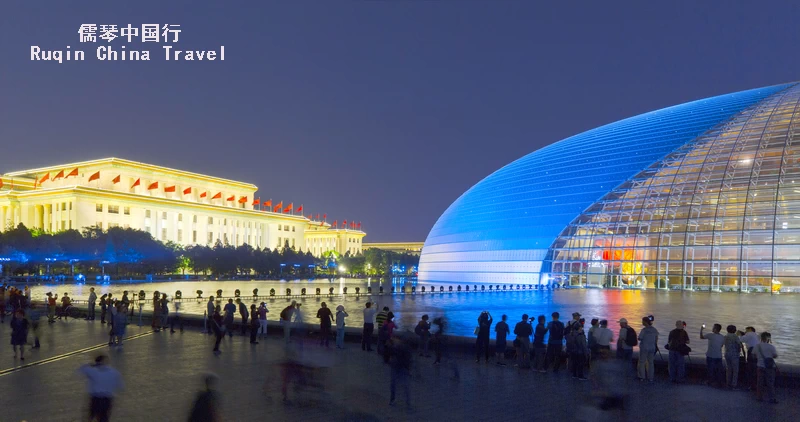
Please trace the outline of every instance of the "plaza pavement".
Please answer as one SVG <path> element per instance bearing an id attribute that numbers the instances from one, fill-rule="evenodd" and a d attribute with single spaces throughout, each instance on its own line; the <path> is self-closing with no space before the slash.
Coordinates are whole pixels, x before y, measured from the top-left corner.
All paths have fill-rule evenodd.
<path id="1" fill-rule="evenodd" d="M 572 380 L 563 369 L 559 374 L 544 374 L 476 362 L 471 355 L 456 355 L 451 360 L 460 368 L 461 380 L 453 380 L 451 365 L 433 366 L 432 359 L 414 357 L 415 369 L 411 384 L 412 408 L 388 406 L 390 371 L 377 354 L 362 352 L 356 343 L 346 343 L 346 350 L 321 350 L 312 340 L 304 347 L 325 364 L 325 392 L 290 393 L 290 403 L 282 403 L 278 387 L 278 364 L 284 356 L 283 339 L 274 335 L 257 345 L 249 345 L 248 338 L 240 335 L 223 339 L 221 356 L 212 355 L 213 338 L 191 328 L 182 333 L 153 332 L 148 328 L 129 324 L 127 341 L 121 350 L 106 347 L 108 326 L 81 320 L 42 325 L 42 349 L 26 352 L 25 363 L 14 359 L 8 341 L 11 332 L 7 321 L 0 329 L 7 350 L 0 354 L 0 421 L 83 421 L 87 402 L 84 380 L 75 370 L 99 353 L 107 353 L 113 366 L 123 373 L 126 386 L 115 402 L 112 420 L 141 421 L 185 421 L 194 396 L 200 385 L 202 372 L 210 371 L 219 375 L 224 421 L 240 421 L 257 419 L 315 421 L 551 420 L 688 421 L 745 420 L 800 421 L 800 401 L 796 390 L 778 389 L 778 405 L 756 402 L 752 393 L 725 391 L 695 384 L 675 386 L 661 379 L 652 384 L 627 381 L 630 398 L 627 413 L 600 413 L 592 406 L 594 382 Z"/>

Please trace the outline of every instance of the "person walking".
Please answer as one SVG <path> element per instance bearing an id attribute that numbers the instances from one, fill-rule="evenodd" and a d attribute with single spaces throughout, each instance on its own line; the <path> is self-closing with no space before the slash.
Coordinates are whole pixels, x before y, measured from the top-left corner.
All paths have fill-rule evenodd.
<path id="1" fill-rule="evenodd" d="M 505 354 L 507 347 L 507 337 L 510 332 L 510 329 L 506 321 L 508 316 L 504 314 L 501 317 L 501 321 L 495 325 L 496 338 L 495 347 L 495 352 L 496 362 L 498 365 L 505 366 Z"/>
<path id="2" fill-rule="evenodd" d="M 296 301 L 293 300 L 290 305 L 283 309 L 280 313 L 280 322 L 283 327 L 284 335 L 284 341 L 287 346 L 290 341 L 291 330 L 293 317 L 295 313 L 296 309 Z"/>
<path id="3" fill-rule="evenodd" d="M 345 322 L 345 318 L 349 316 L 345 309 L 343 305 L 337 305 L 336 321 L 337 333 L 336 341 L 336 345 L 338 349 L 344 349 Z"/>
<path id="4" fill-rule="evenodd" d="M 250 315 L 253 317 L 250 320 L 250 344 L 260 344 L 257 340 L 260 324 L 259 318 L 257 318 L 257 312 L 256 305 L 252 303 L 250 311 Z"/>
<path id="5" fill-rule="evenodd" d="M 669 377 L 671 382 L 676 383 L 680 383 L 684 382 L 685 376 L 685 357 L 691 350 L 688 345 L 690 341 L 689 337 L 685 330 L 685 323 L 679 319 L 675 324 L 675 329 L 671 330 L 668 336 L 669 366 Z"/>
<path id="6" fill-rule="evenodd" d="M 211 336 L 214 332 L 213 327 L 213 315 L 216 307 L 214 301 L 214 297 L 209 295 L 209 299 L 206 305 L 207 306 L 206 315 L 206 333 Z"/>
<path id="7" fill-rule="evenodd" d="M 266 338 L 267 334 L 267 315 L 269 312 L 265 302 L 261 302 L 258 311 L 259 332 L 260 338 Z"/>
<path id="8" fill-rule="evenodd" d="M 410 391 L 410 386 L 411 356 L 411 351 L 408 345 L 398 337 L 394 336 L 390 341 L 386 348 L 391 348 L 391 365 L 390 401 L 389 405 L 394 407 L 397 387 L 401 388 L 405 396 L 407 408 L 411 408 Z M 387 324 L 390 322 L 387 320 Z"/>
<path id="9" fill-rule="evenodd" d="M 250 314 L 245 303 L 241 299 L 237 299 L 238 308 L 241 319 L 241 334 L 246 336 L 246 331 L 249 325 L 247 324 Z"/>
<path id="10" fill-rule="evenodd" d="M 363 320 L 364 322 L 362 334 L 362 341 L 361 343 L 362 351 L 372 351 L 372 338 L 374 330 L 374 322 L 376 314 L 376 309 L 372 307 L 372 302 L 367 302 L 363 311 Z"/>
<path id="11" fill-rule="evenodd" d="M 88 297 L 88 311 L 87 320 L 95 320 L 95 309 L 97 297 L 94 286 L 90 288 L 90 293 Z"/>
<path id="12" fill-rule="evenodd" d="M 546 364 L 547 346 L 545 342 L 545 336 L 548 331 L 546 324 L 546 318 L 543 314 L 537 317 L 537 324 L 533 336 L 534 341 L 532 346 L 534 359 L 533 369 L 541 373 L 547 372 L 545 368 Z"/>
<path id="13" fill-rule="evenodd" d="M 94 364 L 91 365 L 87 364 L 82 366 L 77 370 L 88 380 L 87 389 L 90 396 L 89 411 L 89 420 L 93 421 L 106 422 L 110 420 L 111 411 L 113 406 L 113 400 L 116 393 L 124 387 L 121 374 L 115 369 L 107 365 L 107 359 L 104 355 L 100 355 L 95 358 Z"/>
<path id="14" fill-rule="evenodd" d="M 760 343 L 760 337 L 756 332 L 755 327 L 749 326 L 745 328 L 745 333 L 742 335 L 741 340 L 747 350 L 746 365 L 746 385 L 748 386 L 748 390 L 755 390 L 757 386 L 757 358 L 753 352 L 753 348 Z"/>
<path id="15" fill-rule="evenodd" d="M 760 338 L 761 341 L 752 349 L 757 359 L 757 400 L 762 401 L 765 392 L 768 397 L 770 403 L 778 403 L 775 397 L 775 386 L 774 386 L 777 368 L 774 360 L 778 357 L 776 349 L 771 343 L 771 334 L 768 332 L 762 332 Z"/>
<path id="16" fill-rule="evenodd" d="M 329 342 L 331 335 L 331 330 L 333 318 L 332 311 L 328 308 L 326 303 L 322 301 L 320 308 L 317 313 L 317 317 L 320 321 L 320 346 L 329 347 Z"/>
<path id="17" fill-rule="evenodd" d="M 559 320 L 560 316 L 558 312 L 553 312 L 551 315 L 552 319 L 547 326 L 547 330 L 549 333 L 546 356 L 547 366 L 552 366 L 554 374 L 558 372 L 561 364 L 562 359 L 561 355 L 563 350 L 563 345 L 565 330 L 564 324 Z"/>
<path id="18" fill-rule="evenodd" d="M 728 325 L 726 328 L 727 333 L 724 339 L 724 357 L 726 365 L 726 381 L 727 387 L 733 390 L 738 390 L 738 379 L 740 358 L 744 353 L 743 345 L 740 339 L 736 333 L 737 330 L 735 325 Z"/>
<path id="19" fill-rule="evenodd" d="M 190 422 L 222 422 L 219 394 L 216 389 L 218 378 L 216 375 L 209 373 L 204 376 L 204 389 L 199 392 L 196 396 L 188 420 Z"/>
<path id="20" fill-rule="evenodd" d="M 228 303 L 224 306 L 224 323 L 229 337 L 233 337 L 234 325 L 234 317 L 237 310 L 237 306 L 233 303 L 233 299 L 228 299 Z"/>
<path id="21" fill-rule="evenodd" d="M 638 376 L 639 380 L 643 382 L 646 378 L 649 382 L 654 382 L 654 361 L 655 355 L 658 350 L 658 331 L 652 325 L 652 320 L 647 316 L 642 319 L 643 328 L 640 332 L 638 337 L 639 347 Z"/>
<path id="22" fill-rule="evenodd" d="M 479 316 L 477 320 L 478 325 L 476 328 L 477 333 L 476 348 L 476 363 L 480 363 L 480 358 L 483 353 L 485 359 L 485 364 L 489 362 L 490 329 L 493 321 L 493 319 L 488 311 L 484 310 Z"/>
<path id="23" fill-rule="evenodd" d="M 532 333 L 532 328 L 528 321 L 528 315 L 523 313 L 521 320 L 515 326 L 514 333 L 516 336 L 515 342 L 517 357 L 517 367 L 523 369 L 529 367 L 530 353 L 530 337 Z"/>
<path id="24" fill-rule="evenodd" d="M 214 311 L 210 319 L 211 327 L 213 332 L 215 336 L 215 342 L 213 352 L 215 355 L 219 355 L 221 352 L 219 348 L 221 341 L 224 336 L 225 330 L 225 325 L 224 320 L 222 316 L 219 311 L 219 307 L 215 307 Z"/>
<path id="25" fill-rule="evenodd" d="M 14 358 L 17 359 L 17 349 L 19 346 L 20 360 L 24 361 L 24 347 L 27 343 L 27 339 L 29 327 L 29 321 L 24 316 L 24 312 L 21 308 L 14 311 L 10 324 L 11 328 L 11 343 L 14 353 Z"/>
<path id="26" fill-rule="evenodd" d="M 725 340 L 724 336 L 720 332 L 722 328 L 720 324 L 714 324 L 712 328 L 712 333 L 705 333 L 705 323 L 700 328 L 700 339 L 708 340 L 708 346 L 706 354 L 706 358 L 708 374 L 707 384 L 712 386 L 716 384 L 721 386 L 721 380 L 723 377 L 723 359 L 722 350 Z"/>

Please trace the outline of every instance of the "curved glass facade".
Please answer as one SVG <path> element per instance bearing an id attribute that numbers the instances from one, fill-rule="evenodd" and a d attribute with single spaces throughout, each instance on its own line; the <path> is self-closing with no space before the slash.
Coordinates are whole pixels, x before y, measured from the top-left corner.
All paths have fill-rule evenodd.
<path id="1" fill-rule="evenodd" d="M 420 264 L 420 279 L 424 281 L 504 283 L 540 283 L 551 277 L 569 284 L 613 285 L 607 279 L 616 265 L 607 266 L 600 278 L 590 276 L 594 261 L 591 257 L 599 252 L 602 260 L 605 249 L 592 242 L 606 242 L 609 238 L 600 236 L 599 218 L 605 217 L 630 188 L 656 176 L 660 170 L 674 164 L 674 160 L 688 154 L 710 137 L 718 136 L 743 119 L 794 92 L 793 83 L 730 94 L 697 101 L 644 114 L 601 127 L 566 139 L 536 151 L 500 169 L 468 190 L 449 207 L 433 227 L 424 246 Z M 623 258 L 617 266 L 621 277 Z M 645 276 L 644 263 L 641 271 L 636 275 Z M 620 257 L 629 256 L 623 247 Z M 615 257 L 609 250 L 607 257 Z M 603 214 L 606 204 L 609 211 Z"/>

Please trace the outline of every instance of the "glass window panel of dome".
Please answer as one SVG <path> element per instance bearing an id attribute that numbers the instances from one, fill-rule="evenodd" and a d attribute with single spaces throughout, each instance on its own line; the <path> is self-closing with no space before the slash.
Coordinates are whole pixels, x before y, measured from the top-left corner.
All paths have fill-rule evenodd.
<path id="1" fill-rule="evenodd" d="M 774 219 L 775 229 L 777 231 L 792 229 L 796 229 L 800 228 L 800 214 L 777 214 Z"/>
<path id="2" fill-rule="evenodd" d="M 773 245 L 758 245 L 752 244 L 742 248 L 742 260 L 750 262 L 764 261 L 768 261 L 772 260 L 773 252 Z"/>
<path id="3" fill-rule="evenodd" d="M 712 255 L 714 260 L 723 261 L 740 260 L 741 256 L 740 254 L 741 248 L 738 246 L 714 246 L 712 251 Z"/>
<path id="4" fill-rule="evenodd" d="M 695 276 L 709 276 L 711 267 L 710 262 L 704 261 L 702 262 L 692 262 L 692 264 L 689 268 L 687 274 Z M 707 279 L 705 282 L 708 283 Z M 695 283 L 698 284 L 697 280 Z"/>
<path id="5" fill-rule="evenodd" d="M 774 251 L 773 260 L 796 260 L 800 257 L 798 254 L 798 247 L 795 245 L 774 245 Z"/>
<path id="6" fill-rule="evenodd" d="M 658 252 L 658 256 L 660 261 L 682 261 L 684 256 L 684 248 L 680 247 L 660 247 Z"/>
<path id="7" fill-rule="evenodd" d="M 775 239 L 773 244 L 780 245 L 795 245 L 800 244 L 800 230 L 796 229 L 793 230 L 788 228 L 775 231 L 774 234 Z M 800 250 L 795 249 L 795 253 L 800 259 Z"/>

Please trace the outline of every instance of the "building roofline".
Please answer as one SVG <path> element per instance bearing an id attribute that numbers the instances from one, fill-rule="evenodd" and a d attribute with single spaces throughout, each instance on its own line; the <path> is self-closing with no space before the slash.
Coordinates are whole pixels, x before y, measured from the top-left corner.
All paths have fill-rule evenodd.
<path id="1" fill-rule="evenodd" d="M 22 177 L 39 173 L 44 173 L 62 170 L 66 168 L 92 166 L 106 164 L 116 164 L 128 167 L 132 167 L 146 170 L 159 171 L 176 175 L 201 179 L 222 184 L 233 185 L 242 188 L 257 190 L 257 186 L 249 183 L 237 181 L 166 167 L 143 163 L 130 160 L 113 157 L 99 159 L 72 163 L 11 172 L 3 174 L 4 177 Z"/>

